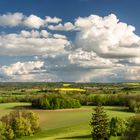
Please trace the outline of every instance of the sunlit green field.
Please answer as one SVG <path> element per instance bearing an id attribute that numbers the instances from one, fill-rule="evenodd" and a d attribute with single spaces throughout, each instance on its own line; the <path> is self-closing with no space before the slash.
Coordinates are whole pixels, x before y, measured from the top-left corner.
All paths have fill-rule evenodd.
<path id="1" fill-rule="evenodd" d="M 139 86 L 140 84 L 140 83 L 136 82 L 130 82 L 126 83 L 122 83 L 125 85 L 132 86 Z"/>
<path id="2" fill-rule="evenodd" d="M 26 137 L 19 140 L 50 140 L 63 139 L 68 140 L 66 139 L 73 140 L 91 140 L 90 135 L 90 128 L 89 123 L 91 118 L 92 108 L 94 108 L 90 106 L 88 107 L 83 106 L 85 107 L 83 107 L 79 109 L 75 109 L 55 110 L 31 110 L 38 114 L 40 122 L 41 127 L 41 131 L 34 136 Z M 4 104 L 0 104 L 0 117 L 8 113 L 12 110 L 19 109 L 29 109 L 29 103 L 8 103 Z M 135 114 L 127 112 L 126 113 L 126 108 L 122 107 L 105 107 L 105 109 L 109 117 L 118 116 L 122 118 L 126 118 L 131 116 Z M 111 138 L 111 140 L 117 140 L 117 138 Z"/>

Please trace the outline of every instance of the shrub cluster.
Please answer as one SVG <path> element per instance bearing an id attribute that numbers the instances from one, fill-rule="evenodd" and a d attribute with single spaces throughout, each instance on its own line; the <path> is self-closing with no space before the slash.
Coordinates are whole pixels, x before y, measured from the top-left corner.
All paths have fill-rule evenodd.
<path id="1" fill-rule="evenodd" d="M 140 113 L 140 101 L 134 100 L 130 100 L 128 106 L 129 106 L 129 110 L 136 113 Z"/>
<path id="2" fill-rule="evenodd" d="M 127 121 L 118 117 L 113 117 L 110 122 L 110 135 L 115 136 L 121 136 L 124 132 L 126 129 Z"/>
<path id="3" fill-rule="evenodd" d="M 13 140 L 17 138 L 21 138 L 20 137 L 33 135 L 35 133 L 39 130 L 39 125 L 38 118 L 35 113 L 34 113 L 30 111 L 14 111 L 12 112 L 8 115 L 5 116 L 0 119 L 0 139 L 5 140 Z"/>
<path id="4" fill-rule="evenodd" d="M 58 109 L 73 108 L 80 108 L 80 104 L 78 100 L 70 98 L 70 97 L 59 95 L 52 94 L 50 95 L 45 95 L 32 99 L 32 107 L 36 108 L 45 109 Z"/>
<path id="5" fill-rule="evenodd" d="M 140 140 L 140 115 L 138 114 L 133 117 L 129 118 L 127 126 L 127 128 L 123 134 L 123 137 L 122 135 L 121 140 Z"/>
<path id="6" fill-rule="evenodd" d="M 2 95 L 0 98 L 0 103 L 4 103 L 17 102 L 31 102 L 31 100 L 32 96 L 24 95 L 10 95 L 6 96 L 3 97 Z"/>

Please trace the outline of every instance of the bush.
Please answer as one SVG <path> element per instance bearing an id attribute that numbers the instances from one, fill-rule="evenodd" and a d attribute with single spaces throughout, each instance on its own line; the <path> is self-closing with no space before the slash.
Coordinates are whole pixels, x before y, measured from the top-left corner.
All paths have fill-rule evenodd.
<path id="1" fill-rule="evenodd" d="M 38 118 L 33 112 L 27 111 L 14 111 L 12 112 L 8 115 L 5 116 L 1 118 L 0 132 L 2 139 L 11 140 L 25 136 L 29 136 L 34 134 L 35 133 L 39 130 L 39 125 Z"/>
<path id="2" fill-rule="evenodd" d="M 3 135 L 4 137 L 3 136 L 4 140 L 11 140 L 15 139 L 15 137 L 14 132 L 10 126 L 5 126 L 5 131 Z"/>
<path id="3" fill-rule="evenodd" d="M 117 117 L 113 117 L 110 122 L 110 135 L 115 136 L 121 136 L 124 131 L 125 131 L 126 127 L 126 121 L 122 119 Z"/>
<path id="4" fill-rule="evenodd" d="M 15 137 L 18 138 L 25 136 L 28 136 L 33 134 L 32 130 L 31 129 L 31 125 L 29 121 L 21 116 L 16 118 L 15 117 L 14 122 L 12 128 L 12 129 L 14 132 Z"/>
<path id="5" fill-rule="evenodd" d="M 32 96 L 30 95 L 22 95 L 24 96 L 18 95 L 8 95 L 3 97 L 2 95 L 0 98 L 0 103 L 4 103 L 17 102 L 30 102 L 32 98 Z"/>
<path id="6" fill-rule="evenodd" d="M 136 116 L 130 118 L 127 125 L 127 128 L 122 137 L 121 140 L 140 140 L 140 115 L 136 115 Z"/>
<path id="7" fill-rule="evenodd" d="M 0 140 L 6 139 L 5 138 L 4 134 L 6 130 L 5 127 L 5 126 L 0 120 Z"/>
<path id="8" fill-rule="evenodd" d="M 128 107 L 129 105 L 129 110 L 136 113 L 140 112 L 140 101 L 132 100 L 131 99 L 129 103 Z"/>

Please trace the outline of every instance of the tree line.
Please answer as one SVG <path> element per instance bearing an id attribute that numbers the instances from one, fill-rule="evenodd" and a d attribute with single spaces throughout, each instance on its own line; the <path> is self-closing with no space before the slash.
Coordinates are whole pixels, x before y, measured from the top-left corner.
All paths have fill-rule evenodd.
<path id="1" fill-rule="evenodd" d="M 17 96 L 13 95 L 5 97 L 0 97 L 0 103 L 17 102 L 31 102 L 33 107 L 39 108 L 42 109 L 54 109 L 73 108 L 79 108 L 81 104 L 82 105 L 86 106 L 91 105 L 96 106 L 100 104 L 100 105 L 107 106 L 124 106 L 128 107 L 129 111 L 134 112 L 140 112 L 140 95 L 138 94 L 98 94 L 84 94 L 78 93 L 72 94 L 52 93 L 48 93 L 46 94 L 37 94 L 33 95 Z"/>

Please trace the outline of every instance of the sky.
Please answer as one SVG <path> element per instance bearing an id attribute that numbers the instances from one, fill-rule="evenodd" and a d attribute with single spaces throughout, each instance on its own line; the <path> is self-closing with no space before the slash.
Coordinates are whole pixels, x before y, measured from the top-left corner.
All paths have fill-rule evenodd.
<path id="1" fill-rule="evenodd" d="M 140 10 L 139 6 L 140 2 L 139 0 L 21 0 L 5 0 L 0 2 L 0 81 L 3 82 L 140 82 L 140 15 L 139 17 Z"/>

